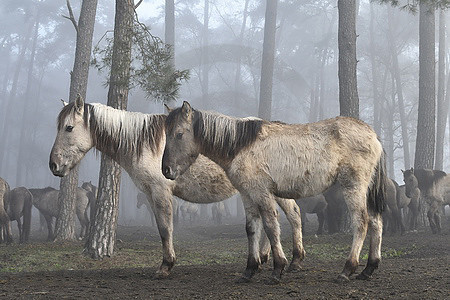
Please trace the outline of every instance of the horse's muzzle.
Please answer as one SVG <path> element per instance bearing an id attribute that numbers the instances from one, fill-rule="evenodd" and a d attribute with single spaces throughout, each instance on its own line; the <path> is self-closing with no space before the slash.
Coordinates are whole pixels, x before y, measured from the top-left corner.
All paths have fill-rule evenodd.
<path id="1" fill-rule="evenodd" d="M 163 164 L 162 170 L 163 174 L 167 179 L 174 180 L 176 179 L 176 172 L 173 171 L 171 167 L 167 166 L 164 166 Z"/>
<path id="2" fill-rule="evenodd" d="M 51 171 L 54 176 L 63 177 L 66 175 L 64 171 L 64 168 L 59 168 L 57 164 L 54 162 L 50 160 L 49 163 L 49 167 Z"/>

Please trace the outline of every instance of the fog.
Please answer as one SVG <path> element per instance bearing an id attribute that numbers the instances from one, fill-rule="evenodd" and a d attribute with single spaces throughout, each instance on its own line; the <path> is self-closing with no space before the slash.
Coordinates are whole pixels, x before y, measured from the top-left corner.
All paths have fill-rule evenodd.
<path id="1" fill-rule="evenodd" d="M 2 0 L 0 5 L 0 175 L 13 187 L 21 186 L 39 188 L 49 186 L 59 189 L 59 178 L 53 176 L 48 167 L 48 158 L 56 133 L 56 118 L 61 108 L 60 99 L 68 100 L 71 70 L 73 66 L 76 33 L 70 21 L 61 16 L 68 14 L 65 1 L 49 0 Z M 176 106 L 186 99 L 196 108 L 212 110 L 235 116 L 257 115 L 264 25 L 265 1 L 248 0 L 248 13 L 244 22 L 244 1 L 232 0 L 210 0 L 208 39 L 208 64 L 205 69 L 202 62 L 203 20 L 204 1 L 180 0 L 175 2 L 175 68 L 190 70 L 190 80 L 183 82 Z M 394 78 L 393 51 L 397 55 L 408 127 L 409 145 L 413 160 L 415 145 L 417 120 L 419 59 L 418 48 L 418 15 L 386 5 L 360 1 L 357 16 L 357 72 L 361 119 L 372 125 L 380 127 L 379 135 L 388 154 L 389 176 L 401 182 L 401 169 L 405 169 L 402 138 L 399 109 L 397 104 L 398 92 Z M 273 84 L 272 119 L 290 123 L 305 123 L 339 115 L 337 64 L 337 1 L 297 1 L 285 0 L 278 3 L 275 66 Z M 119 225 L 151 225 L 149 213 L 143 206 L 139 211 L 136 207 L 137 188 L 123 171 L 120 202 Z M 150 26 L 153 35 L 164 38 L 164 1 L 143 1 L 137 10 L 140 21 Z M 114 1 L 99 1 L 93 44 L 98 43 L 107 30 L 112 30 L 114 25 Z M 106 104 L 107 96 L 106 75 L 91 67 L 86 101 Z M 144 92 L 136 88 L 129 93 L 128 110 L 150 113 L 164 113 L 163 104 L 147 98 Z M 79 173 L 80 185 L 84 181 L 98 182 L 100 156 L 92 149 L 82 161 Z M 239 198 L 226 201 L 233 217 L 226 221 L 238 220 L 236 205 L 240 205 Z M 448 129 L 444 144 L 444 170 L 450 170 Z M 381 106 L 380 124 L 374 124 L 374 102 Z M 76 19 L 82 1 L 71 2 Z M 207 216 L 200 217 L 203 222 L 211 222 L 210 205 Z M 203 80 L 204 69 L 208 72 L 208 83 Z M 206 83 L 208 94 L 204 94 Z"/>

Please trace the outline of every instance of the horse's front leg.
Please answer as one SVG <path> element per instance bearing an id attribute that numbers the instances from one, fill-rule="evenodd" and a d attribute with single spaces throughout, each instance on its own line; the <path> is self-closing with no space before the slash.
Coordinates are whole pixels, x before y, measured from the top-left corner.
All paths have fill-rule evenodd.
<path id="1" fill-rule="evenodd" d="M 350 253 L 342 272 L 338 277 L 338 281 L 349 281 L 349 276 L 355 272 L 359 264 L 359 257 L 367 232 L 369 220 L 369 217 L 366 206 L 366 189 L 361 187 L 356 186 L 353 188 L 348 188 L 343 190 L 344 197 L 348 208 L 352 223 L 353 231 L 353 240 Z M 377 249 L 374 249 L 375 252 Z M 381 238 L 380 242 L 381 245 Z"/>
<path id="2" fill-rule="evenodd" d="M 280 234 L 280 226 L 278 220 L 278 214 L 275 197 L 269 193 L 265 193 L 253 200 L 257 203 L 262 218 L 264 229 L 270 242 L 272 249 L 274 268 L 272 274 L 273 283 L 277 283 L 281 281 L 281 276 L 287 263 L 286 257 L 282 248 Z M 300 234 L 300 242 L 301 240 L 301 222 L 299 215 L 298 207 L 295 203 L 297 207 L 298 219 L 297 229 L 295 234 Z M 296 253 L 296 264 L 300 253 Z M 293 247 L 298 251 L 297 245 Z"/>
<path id="3" fill-rule="evenodd" d="M 23 243 L 24 241 L 24 235 L 21 219 L 19 218 L 18 217 L 17 222 L 19 234 L 19 243 Z"/>
<path id="4" fill-rule="evenodd" d="M 259 211 L 257 207 L 253 204 L 252 200 L 242 194 L 241 194 L 246 215 L 246 230 L 248 241 L 248 254 L 247 265 L 242 277 L 237 280 L 237 282 L 248 282 L 258 270 L 261 264 L 260 253 L 260 242 L 262 227 L 262 223 Z"/>
<path id="5" fill-rule="evenodd" d="M 284 212 L 292 228 L 293 240 L 293 253 L 292 260 L 288 269 L 288 271 L 295 271 L 301 269 L 301 262 L 305 256 L 305 252 L 302 241 L 302 222 L 300 210 L 294 199 L 290 199 L 276 198 L 277 202 Z"/>
<path id="6" fill-rule="evenodd" d="M 52 223 L 52 216 L 48 215 L 44 215 L 47 225 L 48 231 L 48 235 L 47 240 L 49 241 L 53 241 L 54 237 Z"/>
<path id="7" fill-rule="evenodd" d="M 168 276 L 175 263 L 176 259 L 173 243 L 173 234 L 172 201 L 173 197 L 171 192 L 168 190 L 166 191 L 154 191 L 148 199 L 153 211 L 158 229 L 161 238 L 163 251 L 163 260 L 156 274 L 156 278 L 163 278 Z"/>

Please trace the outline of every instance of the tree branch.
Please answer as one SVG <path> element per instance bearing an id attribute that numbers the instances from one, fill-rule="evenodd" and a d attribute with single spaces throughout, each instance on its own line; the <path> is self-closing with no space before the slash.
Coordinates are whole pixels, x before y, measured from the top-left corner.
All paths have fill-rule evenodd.
<path id="1" fill-rule="evenodd" d="M 78 25 L 73 14 L 73 11 L 70 4 L 69 0 L 66 0 L 67 7 L 69 12 L 69 16 L 68 16 L 63 15 L 61 16 L 71 21 L 78 35 L 79 28 L 78 30 Z"/>
<path id="2" fill-rule="evenodd" d="M 137 9 L 143 1 L 144 0 L 139 0 L 139 1 L 134 7 L 134 9 Z"/>

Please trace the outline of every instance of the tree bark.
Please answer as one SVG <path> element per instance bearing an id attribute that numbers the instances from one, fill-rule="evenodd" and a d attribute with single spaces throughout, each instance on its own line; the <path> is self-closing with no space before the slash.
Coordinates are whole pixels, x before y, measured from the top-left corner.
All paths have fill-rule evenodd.
<path id="1" fill-rule="evenodd" d="M 446 50 L 445 43 L 446 45 L 445 36 L 446 29 L 445 18 L 445 11 L 440 10 L 439 17 L 439 32 L 438 77 L 437 109 L 436 145 L 436 154 L 435 169 L 439 170 L 443 170 L 444 144 L 446 124 L 447 118 L 448 106 L 448 102 L 445 97 L 445 70 L 446 66 L 445 64 Z"/>
<path id="2" fill-rule="evenodd" d="M 24 103 L 22 111 L 22 115 L 21 120 L 30 120 L 30 113 L 31 109 L 30 100 L 33 87 L 33 74 L 37 43 L 39 26 L 40 22 L 40 8 L 38 8 L 36 17 L 35 22 L 32 45 L 31 50 L 29 64 L 28 62 L 27 81 Z M 19 186 L 25 185 L 23 178 L 26 171 L 27 159 L 25 153 L 25 149 L 27 149 L 25 143 L 29 140 L 27 136 L 28 126 L 28 122 L 23 122 L 20 132 L 18 152 L 17 158 L 17 162 L 16 185 Z"/>
<path id="3" fill-rule="evenodd" d="M 357 87 L 357 82 L 356 69 L 357 65 L 356 54 L 356 5 L 355 0 L 338 0 L 338 12 L 339 16 L 338 35 L 339 61 L 338 65 L 339 91 L 340 115 L 359 118 L 359 101 Z"/>
<path id="4" fill-rule="evenodd" d="M 11 112 L 14 104 L 17 92 L 19 77 L 22 67 L 27 49 L 29 44 L 31 33 L 33 28 L 34 22 L 30 22 L 27 29 L 26 34 L 23 40 L 23 44 L 18 57 L 16 67 L 14 73 L 11 87 L 7 101 L 5 101 L 2 111 L 0 111 L 3 115 L 2 125 L 1 129 L 2 134 L 0 138 L 1 143 L 0 144 L 0 172 L 3 171 L 3 162 L 8 161 L 5 159 L 6 151 L 6 147 L 9 143 L 10 121 L 10 114 L 7 112 Z"/>
<path id="5" fill-rule="evenodd" d="M 420 1 L 419 8 L 419 90 L 418 118 L 417 129 L 416 148 L 414 168 L 425 168 L 432 169 L 434 165 L 435 135 L 435 18 L 434 7 Z"/>
<path id="6" fill-rule="evenodd" d="M 201 55 L 202 55 L 201 59 L 202 71 L 201 70 L 202 78 L 201 84 L 202 92 L 202 102 L 205 108 L 209 109 L 209 98 L 208 100 L 209 92 L 209 53 L 208 49 L 209 43 L 209 0 L 204 0 L 204 16 L 202 34 L 202 51 Z M 204 210 L 203 206 L 200 207 Z"/>
<path id="7" fill-rule="evenodd" d="M 234 92 L 235 90 L 234 97 L 233 108 L 237 113 L 238 108 L 237 107 L 240 99 L 239 94 L 240 96 L 241 86 L 241 72 L 242 56 L 242 52 L 237 53 L 236 69 L 234 85 Z M 248 15 L 248 6 L 249 0 L 245 0 L 242 23 L 241 22 L 241 27 L 237 43 L 239 46 L 243 46 L 243 41 L 246 24 Z M 241 213 L 242 213 L 243 216 L 243 210 Z"/>
<path id="8" fill-rule="evenodd" d="M 120 181 L 121 170 L 119 165 L 104 155 L 102 155 L 95 219 L 91 223 L 87 241 L 86 242 L 84 252 L 93 258 L 97 259 L 112 255 L 114 249 L 119 205 Z M 126 110 L 128 99 L 128 95 L 130 75 L 131 54 L 134 13 L 134 5 L 132 1 L 126 0 L 116 0 L 116 10 L 114 32 L 114 39 L 111 70 L 108 95 L 108 105 L 118 109 Z"/>
<path id="9" fill-rule="evenodd" d="M 406 118 L 402 84 L 399 65 L 398 60 L 396 41 L 393 33 L 392 18 L 392 8 L 388 6 L 388 43 L 390 51 L 392 58 L 392 66 L 393 76 L 395 79 L 395 86 L 397 93 L 398 104 L 401 124 L 401 128 L 403 144 L 404 160 L 404 168 L 407 169 L 411 167 L 411 161 L 409 147 L 408 124 Z"/>
<path id="10" fill-rule="evenodd" d="M 174 0 L 165 0 L 165 44 L 169 45 L 171 48 L 172 58 L 170 62 L 170 63 L 174 68 L 175 66 L 175 11 Z M 169 104 L 170 106 L 170 103 L 166 103 Z"/>
<path id="11" fill-rule="evenodd" d="M 97 0 L 83 0 L 77 27 L 77 38 L 74 63 L 73 71 L 71 73 L 71 77 L 69 97 L 69 102 L 75 101 L 78 93 L 85 100 L 87 87 L 93 36 L 97 6 Z M 70 171 L 67 176 L 62 178 L 60 182 L 60 192 L 58 198 L 60 208 L 58 217 L 55 224 L 55 240 L 58 241 L 75 239 L 75 222 L 74 217 L 76 197 L 76 190 L 78 186 L 78 165 Z"/>
<path id="12" fill-rule="evenodd" d="M 275 44 L 276 28 L 277 8 L 278 0 L 267 0 L 266 3 L 265 18 L 264 35 L 262 59 L 260 87 L 259 104 L 258 116 L 263 119 L 267 120 L 271 120 L 272 93 L 273 81 L 274 59 L 275 57 Z"/>
<path id="13" fill-rule="evenodd" d="M 378 67 L 376 62 L 374 30 L 374 23 L 373 25 L 375 19 L 373 9 L 373 4 L 371 1 L 370 6 L 370 14 L 369 37 L 369 49 L 370 47 L 369 53 L 371 65 L 372 82 L 373 98 L 374 107 L 373 110 L 373 125 L 374 129 L 378 136 L 381 136 L 381 130 L 382 126 L 381 117 L 380 110 L 381 112 L 381 99 L 379 89 L 379 83 L 378 70 L 377 72 Z"/>

